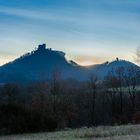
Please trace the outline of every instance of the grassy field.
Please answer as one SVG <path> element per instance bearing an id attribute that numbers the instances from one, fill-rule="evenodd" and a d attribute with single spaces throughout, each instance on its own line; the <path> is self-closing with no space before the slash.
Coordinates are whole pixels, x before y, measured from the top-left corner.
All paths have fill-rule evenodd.
<path id="1" fill-rule="evenodd" d="M 85 128 L 77 129 L 73 130 L 65 131 L 50 133 L 46 133 L 30 134 L 18 135 L 4 136 L 0 137 L 0 140 L 140 140 L 140 125 L 129 125 L 125 126 L 121 126 L 107 127 L 102 126 L 94 128 Z"/>

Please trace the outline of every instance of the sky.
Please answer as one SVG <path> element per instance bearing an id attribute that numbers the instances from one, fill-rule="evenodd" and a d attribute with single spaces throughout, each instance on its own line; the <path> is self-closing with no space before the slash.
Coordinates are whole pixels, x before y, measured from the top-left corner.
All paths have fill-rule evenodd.
<path id="1" fill-rule="evenodd" d="M 71 59 L 82 65 L 89 65 L 93 64 L 102 63 L 106 61 L 113 61 L 116 57 L 134 62 L 134 60 L 136 49 L 140 44 L 140 0 L 0 0 L 0 65 L 4 64 L 11 61 L 27 52 L 34 50 L 39 44 L 46 43 L 48 47 L 56 50 L 60 50 L 66 52 L 66 58 Z"/>

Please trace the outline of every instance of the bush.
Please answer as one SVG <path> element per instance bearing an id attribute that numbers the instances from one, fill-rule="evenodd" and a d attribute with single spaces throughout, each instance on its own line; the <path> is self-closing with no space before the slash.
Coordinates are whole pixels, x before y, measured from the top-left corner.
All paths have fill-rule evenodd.
<path id="1" fill-rule="evenodd" d="M 0 106 L 0 133 L 3 134 L 23 133 L 32 132 L 47 131 L 51 131 L 55 130 L 57 125 L 55 120 L 47 115 L 48 114 L 43 114 L 40 112 L 35 111 L 24 106 L 20 104 L 12 103 L 8 104 L 4 104 Z"/>

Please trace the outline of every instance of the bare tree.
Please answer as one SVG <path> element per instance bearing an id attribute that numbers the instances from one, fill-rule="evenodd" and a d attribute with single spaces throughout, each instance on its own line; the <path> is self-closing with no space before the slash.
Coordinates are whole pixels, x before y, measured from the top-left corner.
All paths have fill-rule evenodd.
<path id="1" fill-rule="evenodd" d="M 118 86 L 120 101 L 120 114 L 123 115 L 123 94 L 124 80 L 124 69 L 125 68 L 121 67 L 117 69 L 116 72 L 116 77 L 118 81 Z"/>
<path id="2" fill-rule="evenodd" d="M 38 109 L 37 110 L 42 112 L 45 111 L 46 107 L 46 100 L 47 96 L 49 93 L 49 86 L 47 82 L 41 81 L 43 82 L 39 82 L 35 84 L 32 84 L 29 88 L 28 86 L 28 91 L 31 95 L 32 97 L 32 102 L 31 104 L 34 109 Z"/>
<path id="3" fill-rule="evenodd" d="M 91 98 L 90 101 L 91 101 L 90 104 L 90 110 L 91 122 L 92 126 L 95 125 L 95 106 L 96 96 L 98 83 L 98 79 L 96 75 L 95 74 L 91 74 L 93 75 L 90 75 L 88 82 L 89 87 L 90 91 Z"/>
<path id="4" fill-rule="evenodd" d="M 119 117 L 119 120 L 120 122 L 121 120 L 120 116 L 121 118 L 123 115 L 123 101 L 124 97 L 123 93 L 124 83 L 124 69 L 123 67 L 119 67 L 117 70 L 113 70 L 109 72 L 107 77 L 106 78 L 106 82 L 108 89 L 108 96 L 109 102 L 111 105 L 112 118 L 113 117 Z M 114 113 L 117 112 L 117 114 Z M 118 100 L 118 105 L 117 103 Z M 118 113 L 119 110 L 119 115 Z"/>
<path id="5" fill-rule="evenodd" d="M 125 80 L 127 88 L 131 102 L 132 108 L 132 113 L 134 113 L 136 105 L 136 100 L 135 102 L 136 98 L 136 94 L 138 82 L 138 78 L 140 74 L 138 68 L 135 66 L 133 66 L 129 68 L 128 67 L 127 72 L 125 76 Z"/>
<path id="6" fill-rule="evenodd" d="M 56 113 L 57 109 L 56 111 L 57 106 L 57 102 L 59 97 L 62 93 L 61 81 L 60 76 L 61 75 L 59 71 L 57 70 L 56 69 L 53 73 L 52 77 L 51 86 L 51 92 L 53 99 L 53 112 Z"/>
<path id="7" fill-rule="evenodd" d="M 63 113 L 62 113 L 64 109 L 64 108 L 62 109 L 62 104 L 64 104 L 63 91 L 61 79 L 61 74 L 59 70 L 55 70 L 53 73 L 51 84 L 51 90 L 52 104 L 52 108 L 54 116 L 57 122 L 57 129 L 61 129 L 62 126 L 64 126 L 64 122 L 65 118 Z"/>
<path id="8" fill-rule="evenodd" d="M 113 71 L 110 72 L 108 74 L 106 78 L 105 76 L 105 80 L 103 84 L 107 85 L 106 86 L 106 96 L 109 103 L 110 104 L 111 112 L 112 123 L 115 121 L 113 120 L 116 114 L 116 106 L 117 102 L 116 104 L 117 98 L 117 93 L 118 81 L 114 76 Z"/>

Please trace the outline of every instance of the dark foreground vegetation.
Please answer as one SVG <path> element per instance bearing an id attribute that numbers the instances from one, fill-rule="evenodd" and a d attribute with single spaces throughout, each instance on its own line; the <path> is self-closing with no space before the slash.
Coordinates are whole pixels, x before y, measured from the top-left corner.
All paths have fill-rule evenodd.
<path id="1" fill-rule="evenodd" d="M 15 83 L 1 85 L 0 90 L 0 134 L 5 134 L 22 133 L 33 132 L 50 131 L 59 130 L 65 128 L 73 128 L 85 126 L 89 127 L 99 125 L 107 125 L 135 123 L 140 123 L 140 103 L 139 76 L 139 72 L 134 68 L 127 69 L 127 73 L 123 68 L 119 68 L 118 70 L 110 72 L 106 78 L 101 82 L 94 74 L 90 76 L 88 81 L 84 82 L 79 82 L 73 79 L 65 80 L 61 80 L 61 74 L 58 72 L 54 72 L 53 77 L 51 81 L 43 80 L 35 83 L 31 83 L 27 85 L 19 85 Z"/>

